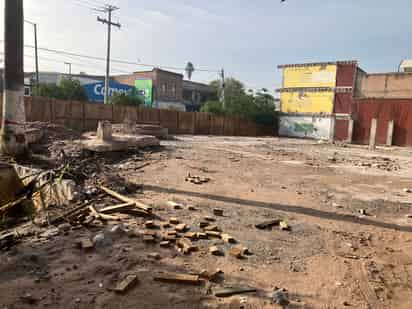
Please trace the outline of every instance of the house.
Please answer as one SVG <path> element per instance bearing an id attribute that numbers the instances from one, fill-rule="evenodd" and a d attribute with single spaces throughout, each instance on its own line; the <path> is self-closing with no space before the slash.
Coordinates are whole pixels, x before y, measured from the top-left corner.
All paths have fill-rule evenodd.
<path id="1" fill-rule="evenodd" d="M 199 110 L 201 105 L 213 94 L 213 90 L 209 85 L 183 80 L 183 75 L 179 73 L 164 70 L 157 68 L 150 71 L 141 71 L 130 74 L 113 76 L 113 79 L 120 83 L 135 86 L 137 90 L 145 100 L 145 105 L 163 109 L 171 109 L 183 111 L 190 110 Z"/>

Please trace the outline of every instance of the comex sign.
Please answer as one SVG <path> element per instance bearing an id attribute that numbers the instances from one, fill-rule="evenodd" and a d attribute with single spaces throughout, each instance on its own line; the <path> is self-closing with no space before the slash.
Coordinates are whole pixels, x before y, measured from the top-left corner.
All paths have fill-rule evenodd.
<path id="1" fill-rule="evenodd" d="M 99 82 L 95 83 L 87 84 L 83 86 L 87 94 L 88 98 L 89 101 L 96 102 L 104 102 L 105 87 L 105 83 L 103 82 Z M 111 96 L 116 93 L 125 94 L 134 91 L 135 87 L 118 83 L 114 82 L 110 82 L 109 85 L 109 91 L 108 95 Z"/>

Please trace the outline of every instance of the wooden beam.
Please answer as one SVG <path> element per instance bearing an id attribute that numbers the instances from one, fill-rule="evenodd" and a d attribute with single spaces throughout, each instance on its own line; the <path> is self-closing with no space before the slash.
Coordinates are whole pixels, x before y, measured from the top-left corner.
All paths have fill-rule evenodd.
<path id="1" fill-rule="evenodd" d="M 109 195 L 125 203 L 132 203 L 137 207 L 149 213 L 152 212 L 152 207 L 149 206 L 135 200 L 127 197 L 116 192 L 106 187 L 102 186 L 99 188 Z"/>

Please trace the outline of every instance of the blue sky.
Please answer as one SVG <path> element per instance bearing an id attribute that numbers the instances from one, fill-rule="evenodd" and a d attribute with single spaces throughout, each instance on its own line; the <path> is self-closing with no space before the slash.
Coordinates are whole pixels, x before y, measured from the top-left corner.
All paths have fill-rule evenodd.
<path id="1" fill-rule="evenodd" d="M 277 68 L 277 64 L 356 59 L 367 72 L 394 71 L 402 59 L 412 57 L 412 20 L 410 16 L 412 4 L 409 0 L 288 0 L 283 4 L 278 0 L 210 0 L 206 1 L 170 0 L 107 0 L 112 4 L 119 6 L 120 10 L 115 13 L 114 19 L 122 24 L 122 30 L 113 30 L 112 58 L 153 64 L 183 67 L 190 60 L 196 67 L 217 70 L 224 67 L 228 75 L 242 80 L 249 89 L 265 87 L 272 90 L 280 86 L 281 73 Z M 86 7 L 104 2 L 102 0 L 25 0 L 25 18 L 39 24 L 39 46 L 104 57 L 106 48 L 106 28 L 95 20 L 98 14 Z M 105 62 L 71 58 L 40 51 L 40 70 L 66 71 L 65 62 L 73 62 L 73 72 L 104 73 Z M 129 72 L 148 68 L 128 65 L 112 64 L 114 73 Z M 219 77 L 215 72 L 194 72 L 193 80 L 208 81 Z M 26 49 L 25 69 L 29 71 L 34 69 L 33 50 Z M 25 28 L 25 44 L 33 44 L 32 27 L 27 24 Z M 4 20 L 3 9 L 5 0 L 0 0 L 0 21 Z M 0 32 L 3 37 L 3 22 L 0 22 Z"/>

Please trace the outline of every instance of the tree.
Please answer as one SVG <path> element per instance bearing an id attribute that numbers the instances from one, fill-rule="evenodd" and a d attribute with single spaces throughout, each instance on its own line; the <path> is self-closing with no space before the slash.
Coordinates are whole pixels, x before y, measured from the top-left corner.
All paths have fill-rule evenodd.
<path id="1" fill-rule="evenodd" d="M 59 85 L 63 99 L 68 100 L 88 101 L 87 93 L 78 80 L 64 79 L 62 79 Z"/>
<path id="2" fill-rule="evenodd" d="M 88 98 L 85 89 L 81 86 L 80 82 L 76 80 L 62 79 L 59 85 L 49 84 L 40 84 L 38 88 L 37 87 L 33 89 L 33 94 L 36 96 L 40 96 L 58 99 L 65 100 L 70 100 L 87 101 Z"/>
<path id="3" fill-rule="evenodd" d="M 195 70 L 194 65 L 190 62 L 188 62 L 185 69 L 188 79 L 191 80 L 192 75 Z"/>
<path id="4" fill-rule="evenodd" d="M 115 93 L 110 99 L 110 103 L 114 105 L 132 106 L 136 106 L 143 105 L 144 103 L 143 99 L 141 97 L 137 96 L 135 92 L 130 92 L 128 93 Z"/>
<path id="5" fill-rule="evenodd" d="M 271 125 L 275 123 L 276 119 L 275 104 L 275 100 L 273 96 L 269 94 L 267 89 L 265 88 L 255 92 L 250 89 L 246 90 L 243 83 L 233 78 L 227 78 L 225 84 L 225 107 L 223 108 L 222 102 L 217 101 L 222 92 L 222 86 L 220 80 L 215 80 L 210 83 L 210 86 L 215 89 L 216 95 L 217 93 L 215 100 L 207 102 L 203 107 L 201 111 L 234 116 L 239 116 L 250 119 L 258 123 Z"/>
<path id="6" fill-rule="evenodd" d="M 202 106 L 200 111 L 202 112 L 206 112 L 211 113 L 218 115 L 224 115 L 225 113 L 225 111 L 221 102 L 219 101 L 214 100 L 212 101 L 208 101 Z"/>

